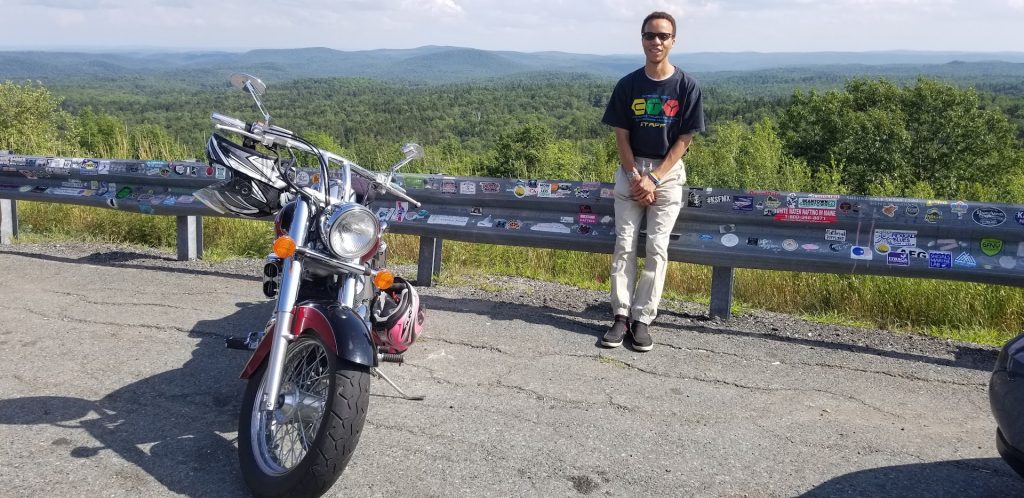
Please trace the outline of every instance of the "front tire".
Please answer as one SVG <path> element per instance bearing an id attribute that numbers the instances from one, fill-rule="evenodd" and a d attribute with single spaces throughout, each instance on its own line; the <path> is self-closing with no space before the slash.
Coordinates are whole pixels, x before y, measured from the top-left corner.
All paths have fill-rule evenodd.
<path id="1" fill-rule="evenodd" d="M 238 437 L 241 470 L 246 483 L 257 496 L 320 496 L 329 489 L 342 473 L 352 456 L 364 425 L 369 399 L 369 371 L 367 367 L 340 361 L 316 334 L 305 334 L 287 347 L 278 408 L 271 412 L 261 410 L 267 361 L 249 380 L 240 413 Z"/>

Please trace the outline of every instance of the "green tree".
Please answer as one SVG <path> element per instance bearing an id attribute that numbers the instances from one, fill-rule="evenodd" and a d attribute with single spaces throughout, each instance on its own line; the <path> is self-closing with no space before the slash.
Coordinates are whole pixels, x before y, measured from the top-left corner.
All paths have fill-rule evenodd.
<path id="1" fill-rule="evenodd" d="M 974 198 L 979 195 L 990 197 L 1006 190 L 998 185 L 1019 161 L 1019 146 L 1014 125 L 1000 109 L 982 107 L 977 91 L 921 78 L 913 86 L 901 87 L 892 82 L 857 79 L 848 82 L 842 91 L 795 93 L 781 120 L 782 134 L 787 150 L 796 157 L 806 160 L 816 178 L 825 178 L 819 171 L 837 165 L 841 166 L 843 182 L 854 193 L 885 193 L 889 196 L 923 192 L 918 183 L 926 183 L 937 196 L 948 198 Z"/>
<path id="2" fill-rule="evenodd" d="M 75 122 L 70 114 L 59 109 L 61 99 L 43 87 L 29 83 L 18 85 L 8 81 L 0 85 L 0 149 L 6 149 L 25 154 L 75 154 L 78 149 Z"/>
<path id="3" fill-rule="evenodd" d="M 552 141 L 552 132 L 547 126 L 536 123 L 529 123 L 501 134 L 495 146 L 494 162 L 487 171 L 488 176 L 511 178 L 544 178 L 541 174 L 550 171 L 543 163 L 546 149 Z"/>

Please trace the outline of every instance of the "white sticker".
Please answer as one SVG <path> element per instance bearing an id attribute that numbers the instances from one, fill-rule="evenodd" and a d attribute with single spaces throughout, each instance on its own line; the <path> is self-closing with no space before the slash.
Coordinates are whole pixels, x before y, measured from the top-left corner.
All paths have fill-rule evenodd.
<path id="1" fill-rule="evenodd" d="M 478 222 L 477 225 L 478 227 L 482 227 L 486 228 L 493 227 L 493 222 L 492 218 L 489 214 L 486 218 Z"/>
<path id="2" fill-rule="evenodd" d="M 734 247 L 739 244 L 739 239 L 737 235 L 730 233 L 722 236 L 721 241 L 724 246 L 729 247 Z"/>
<path id="3" fill-rule="evenodd" d="M 999 259 L 1000 266 L 1007 269 L 1014 269 L 1017 264 L 1016 258 L 1009 256 L 1004 256 Z"/>
<path id="4" fill-rule="evenodd" d="M 379 208 L 376 214 L 378 218 L 381 222 L 385 222 L 389 220 L 394 213 L 395 209 L 393 208 Z"/>
<path id="5" fill-rule="evenodd" d="M 468 217 L 445 215 L 431 215 L 428 219 L 428 224 L 434 224 L 458 226 L 466 226 L 469 220 Z"/>
<path id="6" fill-rule="evenodd" d="M 548 197 L 552 197 L 551 187 L 550 183 L 543 182 L 539 182 L 537 185 L 537 196 L 546 198 Z"/>
<path id="7" fill-rule="evenodd" d="M 564 216 L 560 218 L 561 223 L 567 223 L 571 224 L 576 222 L 573 216 L 565 217 Z"/>
<path id="8" fill-rule="evenodd" d="M 560 223 L 539 223 L 532 226 L 529 230 L 536 231 L 558 233 L 562 233 L 566 234 L 571 233 L 570 227 Z"/>
<path id="9" fill-rule="evenodd" d="M 401 201 L 396 201 L 396 206 L 394 214 L 392 215 L 390 219 L 396 222 L 400 223 L 404 221 L 408 212 L 409 203 Z"/>
<path id="10" fill-rule="evenodd" d="M 1024 242 L 1019 242 L 1018 246 L 1017 255 L 1019 257 L 1024 257 Z"/>
<path id="11" fill-rule="evenodd" d="M 851 259 L 860 260 L 873 260 L 873 252 L 870 247 L 857 246 L 853 246 L 850 251 Z"/>
<path id="12" fill-rule="evenodd" d="M 847 234 L 846 230 L 826 229 L 825 239 L 826 241 L 841 242 L 846 242 Z"/>
<path id="13" fill-rule="evenodd" d="M 99 164 L 98 169 L 98 173 L 104 175 L 109 174 L 110 168 L 110 161 L 100 161 Z"/>
<path id="14" fill-rule="evenodd" d="M 86 195 L 86 189 L 80 189 L 60 187 L 51 187 L 46 190 L 46 194 L 57 195 L 62 195 L 77 196 Z"/>
<path id="15" fill-rule="evenodd" d="M 791 252 L 795 251 L 799 248 L 799 244 L 795 240 L 791 239 L 787 239 L 783 241 L 783 248 L 787 251 Z"/>
<path id="16" fill-rule="evenodd" d="M 476 195 L 476 183 L 469 181 L 464 181 L 466 182 L 461 182 L 460 187 L 460 194 L 467 195 Z"/>
<path id="17" fill-rule="evenodd" d="M 874 231 L 874 243 L 876 248 L 883 245 L 888 248 L 899 247 L 913 247 L 917 246 L 917 231 L 891 230 L 885 230 L 879 229 Z M 884 251 L 879 251 L 884 253 L 888 252 L 889 248 Z"/>

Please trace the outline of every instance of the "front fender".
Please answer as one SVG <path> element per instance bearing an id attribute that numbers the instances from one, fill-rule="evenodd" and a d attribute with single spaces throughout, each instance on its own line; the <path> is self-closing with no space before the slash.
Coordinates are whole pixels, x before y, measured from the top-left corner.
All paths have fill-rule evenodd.
<path id="1" fill-rule="evenodd" d="M 295 306 L 291 333 L 297 337 L 305 333 L 316 333 L 327 347 L 341 359 L 364 366 L 373 367 L 377 365 L 377 355 L 368 330 L 362 319 L 351 309 L 339 306 L 336 302 L 326 301 L 307 301 Z M 270 351 L 273 338 L 273 329 L 265 335 L 248 361 L 240 377 L 247 380 L 262 365 Z"/>

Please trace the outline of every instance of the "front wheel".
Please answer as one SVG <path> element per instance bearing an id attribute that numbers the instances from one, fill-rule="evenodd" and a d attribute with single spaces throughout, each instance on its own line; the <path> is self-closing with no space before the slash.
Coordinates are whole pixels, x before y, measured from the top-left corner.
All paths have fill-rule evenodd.
<path id="1" fill-rule="evenodd" d="M 369 400 L 369 372 L 366 367 L 341 362 L 314 333 L 300 337 L 287 347 L 278 405 L 274 411 L 263 411 L 266 363 L 249 379 L 240 414 L 238 438 L 241 471 L 248 486 L 257 496 L 319 496 L 328 490 L 345 469 L 356 447 L 364 424 Z"/>

